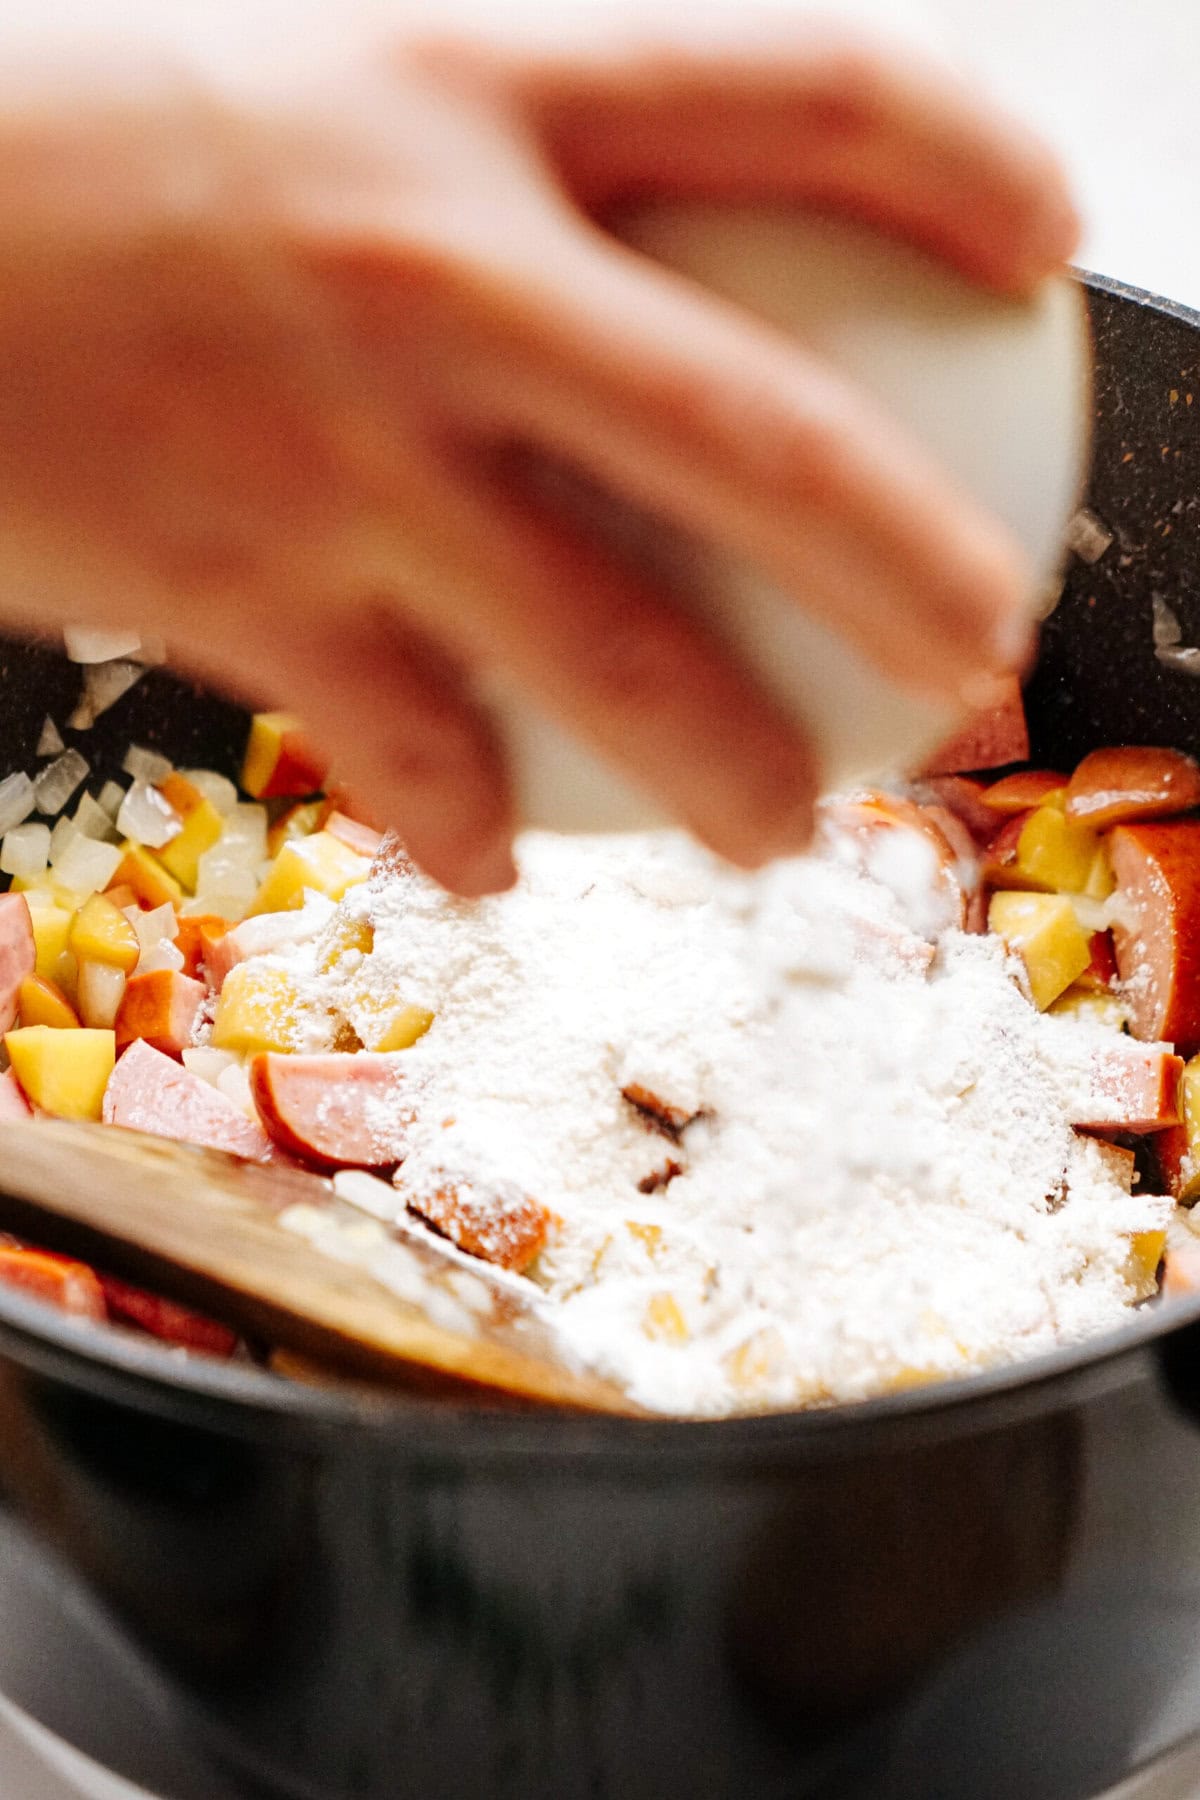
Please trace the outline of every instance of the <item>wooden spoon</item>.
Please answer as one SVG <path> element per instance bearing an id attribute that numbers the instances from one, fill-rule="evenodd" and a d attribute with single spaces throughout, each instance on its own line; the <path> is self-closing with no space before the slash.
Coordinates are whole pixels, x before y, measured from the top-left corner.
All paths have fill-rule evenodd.
<path id="1" fill-rule="evenodd" d="M 489 1401 L 504 1399 L 631 1414 L 639 1411 L 616 1386 L 564 1365 L 551 1327 L 512 1279 L 503 1279 L 482 1262 L 471 1266 L 420 1233 L 397 1234 L 339 1199 L 328 1180 L 298 1170 L 249 1163 L 215 1152 L 114 1127 L 41 1119 L 5 1123 L 0 1141 L 0 1228 L 81 1258 L 218 1316 L 252 1336 L 317 1365 Z M 320 1245 L 293 1228 L 299 1223 L 319 1239 Z"/>

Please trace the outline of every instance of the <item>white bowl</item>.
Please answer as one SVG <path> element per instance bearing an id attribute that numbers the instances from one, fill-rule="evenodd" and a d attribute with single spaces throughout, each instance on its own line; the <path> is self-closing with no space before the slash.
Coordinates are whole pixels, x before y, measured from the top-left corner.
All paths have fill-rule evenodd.
<path id="1" fill-rule="evenodd" d="M 795 335 L 878 400 L 977 498 L 1011 527 L 1029 556 L 1031 617 L 1060 573 L 1066 528 L 1082 493 L 1090 434 L 1090 345 L 1081 291 L 1067 277 L 1047 281 L 1029 302 L 984 294 L 925 256 L 864 228 L 784 210 L 687 203 L 643 209 L 623 227 L 623 236 L 636 248 Z M 686 601 L 719 629 L 770 690 L 814 733 L 826 787 L 842 787 L 888 770 L 914 765 L 958 723 L 952 711 L 901 690 L 753 569 L 712 545 L 689 545 Z M 665 822 L 651 801 L 505 687 L 487 693 L 506 735 L 523 822 L 561 830 L 642 830 Z M 635 543 L 647 528 L 617 502 L 604 527 Z"/>

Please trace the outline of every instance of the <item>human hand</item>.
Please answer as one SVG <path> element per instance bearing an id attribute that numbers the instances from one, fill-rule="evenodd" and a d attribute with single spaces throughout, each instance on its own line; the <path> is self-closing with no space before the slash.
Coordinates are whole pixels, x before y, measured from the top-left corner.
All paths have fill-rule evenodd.
<path id="1" fill-rule="evenodd" d="M 499 669 L 721 853 L 748 864 L 804 844 L 817 777 L 809 747 L 755 683 L 660 590 L 537 500 L 513 475 L 525 453 L 551 454 L 668 521 L 734 548 L 903 680 L 946 696 L 1023 655 L 1022 569 L 1016 548 L 864 398 L 794 345 L 622 247 L 600 223 L 624 200 L 654 196 L 785 200 L 857 216 L 925 246 L 985 286 L 1022 293 L 1070 254 L 1077 229 L 1059 174 L 1042 149 L 937 70 L 822 27 L 727 6 L 572 9 L 550 21 L 439 8 L 436 26 L 414 10 L 182 3 L 141 17 L 91 8 L 69 60 L 32 24 L 0 81 L 0 563 L 8 617 L 43 629 L 53 618 L 142 625 L 166 637 L 180 662 L 255 700 L 293 706 L 336 760 L 338 775 L 441 881 L 470 894 L 511 880 L 511 809 L 500 750 L 471 687 Z"/>

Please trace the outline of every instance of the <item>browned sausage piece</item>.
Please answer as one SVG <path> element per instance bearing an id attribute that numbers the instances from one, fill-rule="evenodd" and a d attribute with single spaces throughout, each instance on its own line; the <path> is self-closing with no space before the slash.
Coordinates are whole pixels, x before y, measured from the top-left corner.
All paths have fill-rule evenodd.
<path id="1" fill-rule="evenodd" d="M 400 1188 L 407 1206 L 464 1252 L 518 1273 L 532 1262 L 544 1245 L 549 1218 L 545 1208 L 509 1182 L 490 1182 L 486 1185 L 462 1176 L 443 1174 L 413 1195 Z"/>
<path id="2" fill-rule="evenodd" d="M 1114 924 L 1115 957 L 1135 1035 L 1145 1041 L 1166 1040 L 1187 1057 L 1200 1048 L 1200 822 L 1122 825 L 1112 829 L 1109 839 L 1118 892 L 1131 914 L 1127 922 Z"/>
<path id="3" fill-rule="evenodd" d="M 1094 751 L 1084 758 L 1071 776 L 1066 795 L 1066 814 L 1099 830 L 1125 820 L 1167 816 L 1189 811 L 1200 805 L 1200 768 L 1192 758 L 1176 750 L 1131 746 L 1115 746 Z"/>

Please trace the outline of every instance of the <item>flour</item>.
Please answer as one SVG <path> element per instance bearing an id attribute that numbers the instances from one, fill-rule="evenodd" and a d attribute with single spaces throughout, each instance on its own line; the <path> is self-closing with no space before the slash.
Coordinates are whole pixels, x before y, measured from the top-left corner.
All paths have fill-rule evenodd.
<path id="1" fill-rule="evenodd" d="M 851 1400 L 1034 1353 L 1116 1325 L 1148 1285 L 1130 1267 L 1130 1236 L 1168 1223 L 1170 1201 L 1127 1194 L 1099 1147 L 1070 1128 L 1097 1047 L 1119 1040 L 1102 1028 L 1037 1014 L 1019 991 L 1000 942 L 931 924 L 929 879 L 915 880 L 920 843 L 892 888 L 834 850 L 742 876 L 673 833 L 581 840 L 529 833 L 519 843 L 521 883 L 514 893 L 473 903 L 454 901 L 411 872 L 380 876 L 352 891 L 317 932 L 275 943 L 266 960 L 286 965 L 305 997 L 306 1045 L 324 1049 L 350 1028 L 367 1044 L 390 1008 L 427 1007 L 435 1023 L 402 1057 L 408 1091 L 418 1096 L 395 1200 L 434 1192 L 448 1171 L 483 1193 L 508 1183 L 552 1212 L 547 1244 L 526 1280 L 572 1359 L 620 1382 L 646 1407 L 694 1414 Z M 633 1091 L 689 1123 L 666 1130 L 624 1095 Z"/>

